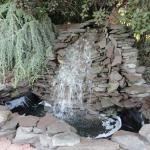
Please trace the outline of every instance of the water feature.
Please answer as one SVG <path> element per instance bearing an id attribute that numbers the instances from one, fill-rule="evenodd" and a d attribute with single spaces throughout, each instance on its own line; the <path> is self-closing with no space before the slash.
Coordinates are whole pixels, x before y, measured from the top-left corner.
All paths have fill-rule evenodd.
<path id="1" fill-rule="evenodd" d="M 76 128 L 81 136 L 96 137 L 96 138 L 107 137 L 109 136 L 121 128 L 121 121 L 119 117 L 118 116 L 112 117 L 107 117 L 106 115 L 102 115 L 90 116 L 87 112 L 87 111 L 83 103 L 83 94 L 85 91 L 89 93 L 89 101 L 90 101 L 92 90 L 92 81 L 90 78 L 92 74 L 91 63 L 92 65 L 92 58 L 91 58 L 93 47 L 91 46 L 95 43 L 90 43 L 88 39 L 80 38 L 77 42 L 67 49 L 66 55 L 63 62 L 60 67 L 58 74 L 54 82 L 54 93 L 53 98 L 55 102 L 54 105 L 54 115 L 64 120 Z"/>
<path id="2" fill-rule="evenodd" d="M 91 81 L 88 77 L 91 71 L 91 62 L 92 64 L 91 56 L 92 44 L 91 44 L 85 39 L 80 38 L 82 39 L 79 40 L 72 46 L 68 49 L 63 63 L 61 64 L 60 69 L 57 76 L 55 81 L 54 82 L 54 88 L 55 86 L 53 98 L 55 102 L 54 107 L 54 109 L 55 115 L 62 118 L 64 116 L 65 112 L 68 112 L 73 113 L 72 108 L 80 108 L 80 109 L 84 108 L 83 105 L 83 90 L 87 90 L 86 88 L 86 84 L 89 91 L 90 93 L 91 89 Z"/>

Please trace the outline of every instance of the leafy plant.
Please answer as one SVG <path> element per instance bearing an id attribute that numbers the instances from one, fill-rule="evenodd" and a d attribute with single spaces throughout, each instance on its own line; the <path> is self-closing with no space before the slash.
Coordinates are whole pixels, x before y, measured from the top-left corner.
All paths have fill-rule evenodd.
<path id="1" fill-rule="evenodd" d="M 5 78 L 7 74 L 9 71 L 13 72 L 14 78 L 14 84 L 16 85 L 21 80 L 26 78 L 30 80 L 32 76 L 33 77 L 36 77 L 41 70 L 46 54 L 47 51 L 51 51 L 52 49 L 54 39 L 54 35 L 51 21 L 47 15 L 46 15 L 40 20 L 38 20 L 32 15 L 27 14 L 26 12 L 21 9 L 17 9 L 15 3 L 13 2 L 8 2 L 0 6 L 0 60 L 0 77 L 1 81 L 5 82 Z"/>
<path id="2" fill-rule="evenodd" d="M 107 17 L 110 13 L 113 7 L 116 6 L 116 5 L 118 1 L 119 0 L 85 0 L 83 1 L 82 10 L 82 14 L 81 12 L 82 19 L 86 20 L 87 19 L 94 19 L 95 23 L 98 25 L 104 25 Z"/>
<path id="3" fill-rule="evenodd" d="M 135 33 L 136 36 L 138 37 L 144 35 L 146 36 L 150 31 L 150 5 L 149 0 L 142 0 L 144 1 L 138 0 L 128 0 L 128 2 L 126 6 L 127 7 L 124 7 L 121 11 L 121 22 L 129 26 L 131 26 L 131 27 Z"/>
<path id="4" fill-rule="evenodd" d="M 100 26 L 101 24 L 105 24 L 107 14 L 106 14 L 105 10 L 100 9 L 99 11 L 95 11 L 93 12 L 93 16 L 95 23 L 96 24 Z"/>

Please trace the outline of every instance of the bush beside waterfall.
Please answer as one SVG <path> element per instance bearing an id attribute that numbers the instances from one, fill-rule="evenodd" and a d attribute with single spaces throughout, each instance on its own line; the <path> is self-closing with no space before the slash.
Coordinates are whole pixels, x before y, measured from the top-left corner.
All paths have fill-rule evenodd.
<path id="1" fill-rule="evenodd" d="M 15 86 L 19 81 L 26 78 L 31 80 L 31 77 L 36 77 L 40 71 L 47 53 L 51 53 L 53 44 L 55 38 L 50 18 L 45 14 L 43 15 L 42 19 L 38 20 L 32 15 L 27 14 L 26 12 L 21 9 L 17 9 L 15 3 L 11 2 L 8 2 L 0 6 L 0 78 L 1 82 L 4 82 L 6 77 L 7 73 L 11 71 L 13 72 Z"/>

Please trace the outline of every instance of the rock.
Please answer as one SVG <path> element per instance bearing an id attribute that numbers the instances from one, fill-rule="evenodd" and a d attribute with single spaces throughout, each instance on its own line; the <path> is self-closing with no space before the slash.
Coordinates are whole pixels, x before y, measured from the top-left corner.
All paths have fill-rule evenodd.
<path id="1" fill-rule="evenodd" d="M 149 97 L 145 98 L 145 100 L 143 102 L 143 104 L 141 110 L 140 110 L 145 118 L 149 120 L 150 120 L 150 97 Z"/>
<path id="2" fill-rule="evenodd" d="M 65 43 L 57 43 L 54 48 L 54 50 L 57 50 L 62 49 L 67 47 L 67 44 Z"/>
<path id="3" fill-rule="evenodd" d="M 109 37 L 109 38 L 115 47 L 116 48 L 117 48 L 117 44 L 118 45 L 116 40 L 115 39 L 111 34 Z"/>
<path id="4" fill-rule="evenodd" d="M 4 127 L 3 125 L 1 131 L 10 130 L 15 130 L 17 126 L 18 122 L 16 120 L 12 119 L 8 121 L 4 124 Z"/>
<path id="5" fill-rule="evenodd" d="M 123 78 L 122 77 L 117 71 L 115 71 L 111 72 L 111 74 L 109 76 L 109 78 L 111 82 L 115 81 L 119 81 Z"/>
<path id="6" fill-rule="evenodd" d="M 108 85 L 106 84 L 98 84 L 100 85 L 95 86 L 97 85 L 94 86 L 93 90 L 97 92 L 105 92 Z"/>
<path id="7" fill-rule="evenodd" d="M 129 83 L 139 85 L 143 85 L 143 84 L 147 82 L 143 79 L 141 74 L 137 74 L 133 73 L 135 74 L 131 73 L 127 73 L 129 74 L 124 74 Z"/>
<path id="8" fill-rule="evenodd" d="M 39 134 L 46 132 L 42 129 L 40 129 L 36 127 L 33 128 L 33 133 L 38 134 Z"/>
<path id="9" fill-rule="evenodd" d="M 144 124 L 141 129 L 140 128 L 139 134 L 143 137 L 150 143 L 150 124 Z"/>
<path id="10" fill-rule="evenodd" d="M 44 147 L 51 148 L 53 147 L 52 140 L 52 138 L 47 135 L 40 135 L 39 137 L 40 141 L 40 145 Z"/>
<path id="11" fill-rule="evenodd" d="M 6 90 L 6 85 L 0 83 L 0 91 L 4 90 L 5 88 Z"/>
<path id="12" fill-rule="evenodd" d="M 130 97 L 135 98 L 142 98 L 149 97 L 150 95 L 150 93 L 143 93 L 145 94 L 140 94 L 130 95 Z"/>
<path id="13" fill-rule="evenodd" d="M 73 146 L 80 143 L 80 137 L 76 134 L 72 132 L 67 132 L 63 133 L 57 134 L 52 137 L 52 140 L 53 146 Z"/>
<path id="14" fill-rule="evenodd" d="M 110 101 L 111 100 L 107 97 L 100 99 L 102 107 L 103 108 L 108 108 L 112 106 L 114 106 L 114 104 Z"/>
<path id="15" fill-rule="evenodd" d="M 19 121 L 19 125 L 23 127 L 35 127 L 38 121 L 39 121 L 39 117 L 33 116 L 21 116 L 18 121 Z"/>
<path id="16" fill-rule="evenodd" d="M 111 63 L 110 58 L 108 58 L 103 61 L 103 65 L 109 65 Z"/>
<path id="17" fill-rule="evenodd" d="M 122 57 L 120 56 L 115 56 L 115 57 L 111 65 L 112 67 L 115 66 L 120 65 L 122 62 Z"/>
<path id="18" fill-rule="evenodd" d="M 33 127 L 19 127 L 17 130 L 16 135 L 14 139 L 14 142 L 17 143 L 24 143 L 22 144 L 27 143 L 35 143 L 37 140 L 38 136 L 39 135 L 32 132 L 33 131 Z"/>
<path id="19" fill-rule="evenodd" d="M 111 26 L 110 24 L 110 29 L 115 30 L 121 30 L 125 28 L 123 25 L 116 25 L 112 24 Z"/>
<path id="20" fill-rule="evenodd" d="M 76 129 L 71 126 L 63 121 L 57 121 L 55 122 L 50 125 L 48 125 L 47 130 L 48 135 L 51 136 L 55 135 L 56 134 L 65 132 L 74 131 L 76 132 Z"/>
<path id="21" fill-rule="evenodd" d="M 99 66 L 95 66 L 92 68 L 92 72 L 93 74 L 97 74 L 100 73 L 102 71 L 103 67 Z"/>
<path id="22" fill-rule="evenodd" d="M 112 141 L 113 141 L 117 143 L 123 148 L 129 150 L 148 150 L 150 149 L 150 145 L 148 145 L 142 140 L 140 138 L 138 134 L 126 131 L 119 131 L 112 136 Z"/>
<path id="23" fill-rule="evenodd" d="M 11 113 L 5 106 L 1 106 L 0 104 L 0 124 L 8 120 L 9 117 Z"/>
<path id="24" fill-rule="evenodd" d="M 146 85 L 140 85 L 142 86 L 134 85 L 133 86 L 125 88 L 125 92 L 132 95 L 141 94 L 150 93 L 150 86 Z"/>
<path id="25" fill-rule="evenodd" d="M 138 108 L 143 104 L 141 102 L 136 99 L 132 98 L 125 100 L 122 102 L 123 106 L 123 107 L 128 108 Z"/>
<path id="26" fill-rule="evenodd" d="M 101 40 L 99 44 L 101 49 L 106 47 L 106 38 L 103 38 L 102 41 Z"/>
<path id="27" fill-rule="evenodd" d="M 68 32 L 73 33 L 83 33 L 87 30 L 83 29 L 69 29 L 68 31 L 64 31 L 61 33 L 65 34 L 63 33 L 70 33 Z"/>
<path id="28" fill-rule="evenodd" d="M 3 137 L 7 138 L 11 140 L 15 137 L 16 131 L 17 130 L 6 130 L 4 131 L 0 131 L 0 138 Z"/>
<path id="29" fill-rule="evenodd" d="M 45 116 L 40 119 L 37 125 L 37 128 L 44 129 L 46 129 L 47 126 L 50 125 L 56 121 L 57 121 L 59 120 L 50 114 L 48 112 Z"/>
<path id="30" fill-rule="evenodd" d="M 32 147 L 28 144 L 21 145 L 19 144 L 11 144 L 11 141 L 5 138 L 1 139 L 0 140 L 0 147 L 1 145 L 0 149 L 3 150 L 34 150 L 36 149 Z"/>
<path id="31" fill-rule="evenodd" d="M 81 143 L 76 145 L 72 147 L 59 147 L 58 150 L 119 150 L 119 144 L 116 143 L 109 140 L 101 139 L 94 140 L 92 139 L 85 139 L 81 140 Z"/>
<path id="32" fill-rule="evenodd" d="M 136 72 L 140 74 L 143 74 L 145 72 L 146 68 L 145 66 L 140 66 L 136 68 Z"/>
<path id="33" fill-rule="evenodd" d="M 117 90 L 119 86 L 119 83 L 117 82 L 110 82 L 108 85 L 107 91 L 109 92 L 107 93 L 111 93 Z"/>
<path id="34" fill-rule="evenodd" d="M 111 97 L 110 99 L 111 103 L 112 103 L 118 106 L 122 107 L 121 100 L 122 100 L 122 96 L 117 96 L 119 97 Z"/>
<path id="35" fill-rule="evenodd" d="M 123 77 L 119 82 L 120 89 L 121 88 L 125 88 L 127 84 L 125 78 Z"/>
<path id="36" fill-rule="evenodd" d="M 107 53 L 106 51 L 106 55 L 108 58 L 112 58 L 113 57 L 114 49 L 114 44 L 113 46 L 112 42 L 109 42 L 106 47 Z"/>
<path id="37" fill-rule="evenodd" d="M 111 65 L 112 66 L 116 66 L 121 64 L 122 62 L 122 60 L 121 49 L 117 48 L 114 50 L 114 59 Z"/>
<path id="38" fill-rule="evenodd" d="M 125 64 L 125 63 L 121 66 L 121 70 L 124 72 L 131 73 L 136 73 L 136 68 L 135 70 L 136 66 L 135 64 Z M 132 68 L 128 66 L 130 65 L 134 65 L 134 67 Z"/>

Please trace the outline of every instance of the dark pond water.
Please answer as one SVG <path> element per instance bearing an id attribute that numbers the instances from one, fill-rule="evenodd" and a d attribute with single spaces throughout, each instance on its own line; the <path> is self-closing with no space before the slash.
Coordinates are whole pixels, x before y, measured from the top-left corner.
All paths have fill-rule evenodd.
<path id="1" fill-rule="evenodd" d="M 14 112 L 18 112 L 21 115 L 31 115 L 41 117 L 45 115 L 46 111 L 44 111 L 44 105 L 38 104 L 43 101 L 38 97 L 38 96 L 33 93 L 29 91 L 29 92 L 23 94 L 13 99 L 9 100 L 6 102 L 5 103 L 5 104 L 9 109 L 10 110 L 14 113 Z"/>

